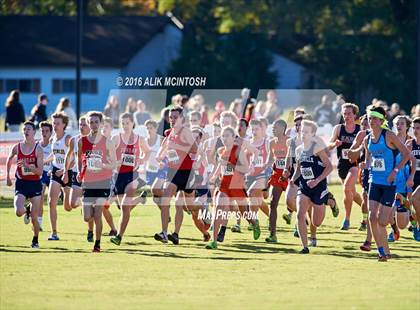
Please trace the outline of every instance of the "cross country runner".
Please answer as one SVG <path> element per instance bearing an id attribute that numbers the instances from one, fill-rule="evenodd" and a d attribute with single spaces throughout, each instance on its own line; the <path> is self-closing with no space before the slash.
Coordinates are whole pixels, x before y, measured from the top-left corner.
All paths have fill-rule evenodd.
<path id="1" fill-rule="evenodd" d="M 90 130 L 89 135 L 79 138 L 78 143 L 78 170 L 77 181 L 82 183 L 83 195 L 82 201 L 84 217 L 85 222 L 89 222 L 93 217 L 95 224 L 96 236 L 93 252 L 101 252 L 100 243 L 102 231 L 102 209 L 107 200 L 110 195 L 110 182 L 112 175 L 112 171 L 115 167 L 116 160 L 115 149 L 114 145 L 111 141 L 101 134 L 101 127 L 103 123 L 103 113 L 94 111 L 87 114 L 87 119 Z"/>
<path id="2" fill-rule="evenodd" d="M 30 218 L 33 226 L 33 236 L 31 248 L 39 248 L 38 238 L 40 227 L 38 221 L 38 214 L 42 200 L 42 187 L 41 178 L 43 171 L 43 152 L 38 142 L 35 141 L 35 136 L 36 128 L 34 123 L 28 121 L 24 123 L 23 132 L 24 139 L 13 147 L 7 159 L 6 166 L 6 181 L 8 186 L 12 186 L 12 182 L 10 176 L 10 171 L 13 158 L 17 156 L 17 161 L 14 204 L 15 212 L 18 217 L 25 215 L 24 220 L 25 224 L 29 223 Z M 25 200 L 29 198 L 31 205 L 31 209 L 25 209 Z"/>
<path id="3" fill-rule="evenodd" d="M 412 155 L 416 160 L 416 170 L 414 178 L 413 192 L 411 201 L 415 210 L 415 216 L 417 220 L 417 225 L 413 225 L 413 237 L 416 241 L 420 241 L 420 117 L 416 117 L 413 121 L 413 132 L 414 138 L 408 141 L 407 145 L 410 150 Z"/>

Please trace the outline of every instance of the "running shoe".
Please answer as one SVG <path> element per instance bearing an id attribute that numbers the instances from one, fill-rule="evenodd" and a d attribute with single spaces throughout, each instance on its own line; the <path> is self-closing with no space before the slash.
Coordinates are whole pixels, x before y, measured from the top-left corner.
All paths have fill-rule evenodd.
<path id="1" fill-rule="evenodd" d="M 116 245 L 120 245 L 121 243 L 122 238 L 121 237 L 117 235 L 118 236 L 114 236 L 110 238 L 110 242 Z"/>
<path id="2" fill-rule="evenodd" d="M 398 241 L 400 236 L 400 232 L 398 228 L 397 229 L 393 231 L 394 240 L 397 241 Z"/>
<path id="3" fill-rule="evenodd" d="M 381 262 L 387 262 L 387 256 L 384 256 L 378 255 L 378 261 Z"/>
<path id="4" fill-rule="evenodd" d="M 178 234 L 174 232 L 173 234 L 168 234 L 168 238 L 174 245 L 178 245 L 179 243 L 179 238 Z"/>
<path id="5" fill-rule="evenodd" d="M 39 249 L 39 244 L 36 242 L 32 242 L 31 247 L 32 248 Z"/>
<path id="6" fill-rule="evenodd" d="M 389 253 L 390 254 L 386 254 L 387 261 L 388 260 L 392 258 L 392 255 Z"/>
<path id="7" fill-rule="evenodd" d="M 147 197 L 147 192 L 145 191 L 143 191 L 140 195 L 139 203 L 143 205 L 146 203 Z"/>
<path id="8" fill-rule="evenodd" d="M 338 208 L 336 200 L 334 196 L 330 191 L 327 196 L 327 203 L 330 207 L 334 218 L 338 217 L 339 213 L 339 208 Z"/>
<path id="9" fill-rule="evenodd" d="M 217 243 L 216 241 L 212 241 L 208 243 L 205 247 L 207 249 L 217 249 Z"/>
<path id="10" fill-rule="evenodd" d="M 235 233 L 241 233 L 241 226 L 237 224 L 235 224 L 235 225 L 231 227 L 231 231 Z"/>
<path id="11" fill-rule="evenodd" d="M 50 241 L 58 241 L 59 239 L 58 235 L 56 234 L 51 234 L 49 238 L 47 239 Z"/>
<path id="12" fill-rule="evenodd" d="M 300 251 L 299 250 L 299 254 L 309 254 L 309 248 L 305 247 Z"/>
<path id="13" fill-rule="evenodd" d="M 168 236 L 162 232 L 158 233 L 157 232 L 154 236 L 154 239 L 158 241 L 161 241 L 163 243 L 168 243 Z"/>
<path id="14" fill-rule="evenodd" d="M 225 235 L 225 231 L 224 229 L 220 229 L 218 234 L 217 237 L 217 242 L 218 242 L 222 243 L 224 240 Z"/>
<path id="15" fill-rule="evenodd" d="M 116 236 L 117 235 L 117 231 L 116 230 L 112 230 L 112 228 L 108 234 L 108 236 Z"/>
<path id="16" fill-rule="evenodd" d="M 255 219 L 256 223 L 253 227 L 253 236 L 254 240 L 258 240 L 261 234 L 261 230 L 260 227 L 259 222 L 260 221 L 256 220 Z"/>
<path id="17" fill-rule="evenodd" d="M 415 226 L 413 226 L 413 236 L 414 240 L 419 241 L 420 241 L 420 230 Z"/>
<path id="18" fill-rule="evenodd" d="M 358 230 L 361 231 L 366 231 L 367 227 L 367 226 L 366 222 L 362 221 L 360 224 L 360 226 Z"/>
<path id="19" fill-rule="evenodd" d="M 395 241 L 394 237 L 394 233 L 392 230 L 388 237 L 388 242 L 394 242 Z"/>
<path id="20" fill-rule="evenodd" d="M 277 237 L 274 235 L 275 236 L 271 235 L 269 237 L 265 238 L 265 242 L 270 243 L 278 243 Z"/>
<path id="21" fill-rule="evenodd" d="M 312 238 L 311 236 L 310 240 L 310 244 L 312 247 L 316 247 L 317 245 L 317 239 L 316 238 Z"/>
<path id="22" fill-rule="evenodd" d="M 207 232 L 206 231 L 203 235 L 203 240 L 204 242 L 208 242 L 211 238 L 210 234 Z"/>
<path id="23" fill-rule="evenodd" d="M 371 251 L 371 242 L 367 241 L 365 241 L 360 247 L 361 250 L 364 251 L 368 252 Z"/>
<path id="24" fill-rule="evenodd" d="M 297 227 L 295 225 L 294 236 L 294 237 L 299 238 L 300 237 L 299 234 Z"/>
<path id="25" fill-rule="evenodd" d="M 290 225 L 291 223 L 292 214 L 291 213 L 287 214 L 285 212 L 282 216 L 282 217 L 286 223 L 286 224 Z"/>
<path id="26" fill-rule="evenodd" d="M 87 241 L 89 242 L 93 242 L 94 240 L 93 241 L 94 236 L 93 231 L 88 231 L 87 236 Z"/>
<path id="27" fill-rule="evenodd" d="M 350 227 L 350 221 L 346 219 L 343 221 L 343 224 L 341 230 L 348 231 Z"/>
<path id="28" fill-rule="evenodd" d="M 406 229 L 410 232 L 413 232 L 413 228 L 414 226 L 410 224 L 408 228 Z"/>
<path id="29" fill-rule="evenodd" d="M 26 224 L 26 225 L 30 223 L 31 212 L 30 211 L 30 204 L 28 204 L 25 206 L 26 212 L 25 210 L 24 220 L 24 224 Z"/>
<path id="30" fill-rule="evenodd" d="M 410 210 L 410 201 L 400 193 L 398 193 L 397 192 L 395 200 L 396 199 L 397 201 L 397 199 L 399 200 L 401 205 L 405 208 L 409 210 Z"/>
<path id="31" fill-rule="evenodd" d="M 101 252 L 100 246 L 94 246 L 93 250 L 92 251 L 92 252 L 97 253 Z"/>

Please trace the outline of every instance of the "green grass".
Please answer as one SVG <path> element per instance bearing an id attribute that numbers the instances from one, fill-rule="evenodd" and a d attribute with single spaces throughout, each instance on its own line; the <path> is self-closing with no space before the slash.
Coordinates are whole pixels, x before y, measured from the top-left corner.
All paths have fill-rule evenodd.
<path id="1" fill-rule="evenodd" d="M 319 230 L 318 248 L 311 249 L 311 255 L 297 255 L 301 242 L 292 236 L 292 226 L 286 226 L 281 219 L 278 235 L 280 243 L 276 245 L 265 244 L 263 240 L 268 234 L 265 226 L 260 241 L 253 241 L 251 233 L 245 230 L 240 234 L 233 234 L 228 230 L 226 240 L 214 253 L 204 249 L 204 245 L 189 216 L 185 216 L 181 234 L 181 244 L 177 246 L 160 244 L 153 239 L 153 234 L 160 229 L 160 221 L 157 208 L 152 206 L 140 206 L 135 209 L 125 238 L 119 247 L 110 243 L 108 237 L 104 237 L 102 243 L 103 252 L 98 254 L 91 253 L 92 244 L 86 242 L 86 228 L 79 210 L 67 213 L 61 209 L 59 213 L 59 228 L 61 240 L 57 242 L 46 241 L 50 231 L 43 231 L 40 236 L 40 249 L 35 251 L 30 248 L 31 228 L 23 224 L 22 218 L 15 217 L 10 200 L 0 199 L 0 309 L 101 309 L 200 308 L 256 308 L 271 309 L 290 308 L 391 309 L 418 309 L 420 302 L 420 248 L 408 231 L 404 231 L 399 241 L 391 246 L 395 258 L 386 263 L 376 262 L 376 252 L 365 253 L 358 249 L 365 236 L 356 229 L 360 218 L 360 211 L 355 207 L 352 219 L 352 229 L 348 232 L 339 231 L 342 218 L 334 219 L 329 209 L 324 224 Z M 340 200 L 340 186 L 330 187 Z M 119 214 L 117 208 L 111 207 L 116 218 Z M 261 215 L 261 223 L 266 226 L 266 217 Z M 44 228 L 48 228 L 49 222 L 44 218 Z M 279 214 L 284 211 L 283 197 Z"/>

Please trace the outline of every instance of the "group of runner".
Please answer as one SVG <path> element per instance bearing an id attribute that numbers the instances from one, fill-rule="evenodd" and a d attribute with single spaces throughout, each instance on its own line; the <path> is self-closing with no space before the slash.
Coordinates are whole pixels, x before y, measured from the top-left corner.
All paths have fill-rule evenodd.
<path id="1" fill-rule="evenodd" d="M 264 118 L 240 119 L 232 112 L 226 111 L 221 114 L 219 123 L 212 124 L 210 132 L 200 127 L 200 113 L 187 113 L 182 107 L 174 106 L 168 110 L 170 127 L 162 136 L 157 133 L 158 123 L 152 120 L 146 121 L 147 136 L 142 137 L 134 131 L 135 124 L 132 114 L 126 112 L 120 116 L 120 129 L 118 134 L 112 136 L 112 120 L 93 110 L 79 119 L 79 132 L 75 137 L 65 133 L 69 118 L 62 112 L 52 114 L 52 122 L 39 123 L 42 139 L 35 140 L 36 126 L 31 122 L 24 122 L 23 141 L 14 146 L 7 160 L 7 185 L 12 186 L 11 171 L 13 159 L 17 157 L 14 205 L 17 217 L 24 216 L 25 223 L 32 221 L 33 233 L 32 248 L 39 248 L 38 237 L 42 224 L 44 194 L 48 187 L 48 202 L 51 230 L 50 241 L 59 240 L 57 214 L 57 205 L 61 196 L 65 211 L 70 211 L 81 206 L 88 228 L 87 241 L 94 242 L 93 252 L 101 252 L 102 214 L 110 228 L 110 241 L 117 246 L 121 244 L 134 207 L 146 201 L 147 187 L 160 211 L 162 228 L 153 238 L 164 243 L 179 244 L 184 213 L 191 215 L 195 226 L 202 236 L 208 250 L 216 249 L 225 239 L 229 218 L 234 214 L 235 223 L 231 228 L 231 232 L 241 232 L 241 221 L 246 220 L 255 240 L 260 239 L 261 229 L 258 215 L 259 209 L 269 217 L 269 234 L 264 241 L 277 244 L 277 210 L 281 195 L 285 191 L 287 211 L 282 217 L 289 225 L 296 211 L 296 227 L 294 235 L 301 240 L 303 254 L 309 253 L 309 245 L 317 246 L 317 228 L 322 225 L 328 205 L 334 217 L 339 216 L 339 208 L 327 185 L 333 166 L 330 159 L 332 150 L 336 148 L 338 161 L 337 169 L 343 188 L 345 218 L 341 230 L 349 230 L 353 201 L 361 207 L 362 218 L 359 230 L 366 231 L 366 239 L 360 248 L 369 252 L 374 238 L 377 248 L 379 261 L 385 261 L 391 257 L 388 241 L 398 240 L 401 230 L 410 225 L 415 240 L 420 242 L 420 118 L 410 119 L 405 115 L 394 118 L 394 132 L 387 127 L 386 112 L 382 107 L 369 106 L 366 114 L 359 118 L 359 107 L 348 102 L 342 106 L 343 123 L 335 126 L 328 142 L 316 135 L 318 126 L 302 108 L 294 111 L 292 127 L 280 118 L 271 124 Z M 109 207 L 115 203 L 121 211 L 120 221 L 116 227 Z M 169 234 L 170 206 L 173 201 L 175 206 L 174 230 Z M 363 189 L 362 196 L 357 192 L 355 184 L 359 181 Z M 392 229 L 388 237 L 387 226 Z M 308 239 L 308 224 L 311 233 Z M 270 197 L 269 205 L 264 201 Z"/>

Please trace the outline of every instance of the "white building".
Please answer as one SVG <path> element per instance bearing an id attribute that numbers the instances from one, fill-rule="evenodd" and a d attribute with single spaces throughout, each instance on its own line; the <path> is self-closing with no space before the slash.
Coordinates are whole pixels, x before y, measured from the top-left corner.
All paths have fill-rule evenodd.
<path id="1" fill-rule="evenodd" d="M 32 107 L 36 102 L 38 93 L 46 93 L 49 99 L 48 113 L 52 112 L 61 97 L 68 97 L 74 104 L 75 100 L 76 28 L 76 17 L 48 16 L 0 16 L 0 37 L 3 45 L 0 51 L 0 113 L 4 112 L 4 103 L 11 90 L 18 88 L 21 92 L 21 101 L 25 108 L 25 113 L 29 114 Z M 115 80 L 126 72 L 141 72 L 141 76 L 155 76 L 157 72 L 165 74 L 169 64 L 177 56 L 182 34 L 171 22 L 169 18 L 163 17 L 128 16 L 114 16 L 98 17 L 88 16 L 84 23 L 82 70 L 82 98 L 81 110 L 85 111 L 94 109 L 102 110 L 112 89 L 118 88 Z"/>

